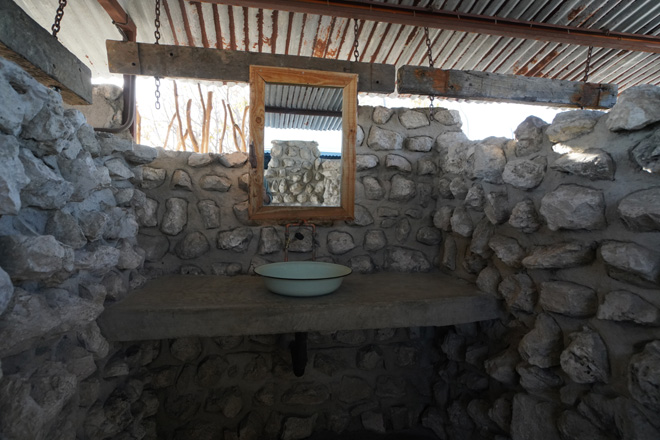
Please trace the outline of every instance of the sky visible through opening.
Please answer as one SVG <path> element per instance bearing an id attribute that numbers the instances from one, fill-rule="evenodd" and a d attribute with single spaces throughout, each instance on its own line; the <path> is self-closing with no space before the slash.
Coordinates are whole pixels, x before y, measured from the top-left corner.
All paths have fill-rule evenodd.
<path id="1" fill-rule="evenodd" d="M 536 116 L 550 124 L 557 113 L 572 110 L 568 108 L 547 107 L 539 105 L 533 105 L 487 102 L 444 100 L 436 98 L 434 104 L 434 108 L 444 108 L 457 110 L 461 118 L 463 131 L 470 140 L 480 140 L 492 136 L 509 138 L 513 139 L 515 130 L 522 121 L 529 116 Z M 428 107 L 430 101 L 422 96 L 415 99 L 372 95 L 359 95 L 359 106 L 383 106 L 389 108 L 420 108 Z M 150 118 L 157 119 L 158 111 L 154 110 L 154 79 L 149 77 L 139 77 L 137 84 L 137 101 L 143 120 Z M 341 131 L 328 131 L 322 132 L 322 136 L 311 139 L 309 133 L 305 130 L 297 130 L 290 135 L 277 135 L 278 139 L 301 140 L 316 140 L 319 144 L 319 150 L 323 152 L 338 152 L 341 145 Z M 238 94 L 244 93 L 246 102 L 249 98 L 249 88 L 245 85 L 236 85 L 239 90 Z M 104 78 L 93 82 L 98 83 L 112 83 L 121 85 L 121 80 Z M 270 145 L 270 141 L 276 137 L 265 138 L 265 146 Z M 164 132 L 166 127 L 157 130 Z M 203 87 L 206 82 L 201 82 Z"/>

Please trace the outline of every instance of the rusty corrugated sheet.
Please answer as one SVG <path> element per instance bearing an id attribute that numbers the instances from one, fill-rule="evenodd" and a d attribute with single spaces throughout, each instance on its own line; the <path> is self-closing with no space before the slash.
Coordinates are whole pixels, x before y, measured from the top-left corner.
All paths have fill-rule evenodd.
<path id="1" fill-rule="evenodd" d="M 176 0 L 163 0 L 161 43 L 215 47 L 229 49 L 353 60 L 354 21 L 344 18 Z M 430 32 L 435 68 L 475 70 L 569 80 L 582 80 L 588 47 L 434 29 Z M 660 0 L 423 0 L 382 0 L 388 3 L 556 24 L 582 27 L 608 31 L 660 36 Z M 92 69 L 94 76 L 108 75 L 104 39 L 121 39 L 120 35 L 97 2 L 90 0 L 82 2 L 68 2 L 59 39 Z M 423 31 L 416 27 L 367 21 L 358 23 L 359 61 L 402 65 L 428 65 Z M 660 84 L 660 55 L 599 48 L 594 48 L 590 82 L 617 83 L 620 91 L 640 83 Z M 138 27 L 138 42 L 154 42 L 154 0 L 119 0 Z M 50 29 L 58 0 L 16 0 L 37 22 Z"/>

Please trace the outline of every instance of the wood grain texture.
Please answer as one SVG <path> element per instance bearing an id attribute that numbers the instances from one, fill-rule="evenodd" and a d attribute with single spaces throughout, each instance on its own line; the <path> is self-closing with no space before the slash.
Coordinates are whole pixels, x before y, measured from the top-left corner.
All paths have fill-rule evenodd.
<path id="1" fill-rule="evenodd" d="M 91 104 L 92 100 L 91 70 L 46 30 L 36 22 L 11 0 L 0 0 L 0 56 L 5 58 L 19 65 L 44 86 L 59 89 L 64 102 L 72 105 Z"/>
<path id="2" fill-rule="evenodd" d="M 398 93 L 429 95 L 449 98 L 532 104 L 555 106 L 581 107 L 598 109 L 611 108 L 616 102 L 618 86 L 611 84 L 597 84 L 569 81 L 472 71 L 446 70 L 415 66 L 403 66 L 397 71 Z"/>
<path id="3" fill-rule="evenodd" d="M 249 65 L 254 65 L 298 69 L 307 69 L 332 72 L 350 73 L 359 74 L 357 89 L 362 92 L 385 93 L 394 93 L 396 72 L 394 65 L 362 63 L 319 58 L 203 48 L 114 41 L 106 40 L 110 73 L 117 73 L 175 78 L 189 78 L 224 81 L 249 82 Z"/>
<path id="4" fill-rule="evenodd" d="M 285 220 L 295 221 L 306 220 L 310 221 L 321 220 L 352 220 L 354 216 L 355 164 L 356 158 L 355 147 L 357 131 L 357 74 L 343 73 L 263 66 L 251 66 L 250 71 L 250 173 L 250 181 L 248 213 L 251 220 L 276 223 Z M 265 83 L 296 84 L 310 86 L 343 87 L 342 112 L 342 174 L 340 207 L 303 206 L 299 207 L 270 205 L 264 206 L 262 193 L 264 174 L 263 169 L 264 157 Z"/>

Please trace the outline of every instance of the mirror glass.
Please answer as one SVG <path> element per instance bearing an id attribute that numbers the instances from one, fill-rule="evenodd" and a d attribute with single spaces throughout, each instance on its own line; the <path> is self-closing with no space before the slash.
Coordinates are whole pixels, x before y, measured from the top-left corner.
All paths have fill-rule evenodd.
<path id="1" fill-rule="evenodd" d="M 264 160 L 264 186 L 267 192 L 264 204 L 288 206 L 340 206 L 342 135 L 342 107 L 343 89 L 338 87 L 325 87 L 279 84 L 266 82 L 265 87 Z"/>
<path id="2" fill-rule="evenodd" d="M 250 66 L 250 166 L 249 217 L 254 220 L 278 220 L 353 219 L 355 168 L 355 142 L 357 126 L 357 75 L 353 74 L 260 66 Z"/>

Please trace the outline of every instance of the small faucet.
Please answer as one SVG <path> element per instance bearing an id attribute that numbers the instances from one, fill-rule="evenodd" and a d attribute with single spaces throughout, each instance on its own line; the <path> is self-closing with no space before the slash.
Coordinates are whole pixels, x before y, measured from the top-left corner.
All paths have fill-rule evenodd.
<path id="1" fill-rule="evenodd" d="M 316 239 L 316 225 L 305 220 L 301 220 L 300 222 L 296 223 L 292 223 L 286 224 L 285 231 L 284 262 L 288 261 L 288 250 L 292 240 L 289 230 L 290 226 L 297 226 L 298 228 L 293 237 L 298 240 L 302 240 L 304 236 L 300 231 L 300 227 L 306 227 L 311 228 L 312 232 L 312 260 L 315 261 L 316 255 L 316 249 L 315 245 Z"/>

